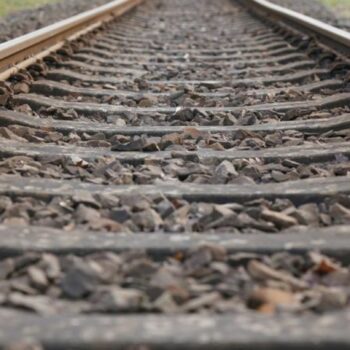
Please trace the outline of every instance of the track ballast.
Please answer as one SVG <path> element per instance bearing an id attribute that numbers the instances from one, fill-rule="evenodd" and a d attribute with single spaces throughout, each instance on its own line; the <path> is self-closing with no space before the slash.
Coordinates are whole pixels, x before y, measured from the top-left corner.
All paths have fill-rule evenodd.
<path id="1" fill-rule="evenodd" d="M 21 340 L 34 339 L 46 349 L 135 349 L 211 349 L 279 347 L 320 349 L 329 344 L 345 350 L 350 342 L 346 327 L 349 318 L 350 186 L 350 99 L 348 62 L 290 28 L 253 15 L 240 3 L 229 1 L 162 0 L 145 2 L 132 11 L 71 43 L 14 75 L 0 86 L 0 196 L 0 314 L 5 321 L 0 332 L 0 345 L 4 346 Z"/>

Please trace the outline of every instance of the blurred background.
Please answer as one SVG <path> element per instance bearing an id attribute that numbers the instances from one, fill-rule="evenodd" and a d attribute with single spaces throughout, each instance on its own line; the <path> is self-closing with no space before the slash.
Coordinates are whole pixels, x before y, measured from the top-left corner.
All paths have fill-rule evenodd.
<path id="1" fill-rule="evenodd" d="M 31 8 L 49 3 L 50 2 L 59 1 L 57 0 L 0 0 L 0 16 L 4 16 L 14 11 L 16 11 L 22 9 Z"/>
<path id="2" fill-rule="evenodd" d="M 346 16 L 350 17 L 350 0 L 273 0 L 274 2 L 279 3 L 288 3 L 291 7 L 298 5 L 301 3 L 306 7 L 310 6 L 309 2 L 318 2 L 328 7 L 339 14 L 342 17 Z M 28 9 L 32 8 L 46 4 L 61 1 L 59 0 L 0 0 L 0 16 L 4 16 L 14 11 L 24 9 Z M 92 0 L 85 0 L 86 2 L 90 2 Z"/>
<path id="3" fill-rule="evenodd" d="M 0 0 L 0 43 L 11 39 L 18 36 L 35 30 L 84 11 L 112 0 Z M 270 1 L 305 14 L 346 30 L 350 31 L 350 0 L 268 0 Z"/>

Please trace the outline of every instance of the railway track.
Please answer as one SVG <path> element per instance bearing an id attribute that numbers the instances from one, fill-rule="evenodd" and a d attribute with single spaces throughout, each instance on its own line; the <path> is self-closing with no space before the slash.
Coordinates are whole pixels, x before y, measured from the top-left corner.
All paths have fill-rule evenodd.
<path id="1" fill-rule="evenodd" d="M 305 14 L 311 17 L 319 19 L 324 22 L 332 25 L 339 28 L 349 31 L 350 27 L 350 23 L 349 18 L 347 18 L 346 13 L 342 13 L 343 9 L 345 12 L 345 8 L 341 9 L 336 7 L 332 8 L 325 5 L 318 1 L 313 1 L 313 0 L 306 2 L 299 0 L 292 1 L 288 0 L 276 0 L 272 2 L 277 4 L 291 9 L 297 12 Z"/>
<path id="2" fill-rule="evenodd" d="M 347 349 L 350 342 L 347 326 L 349 320 L 350 182 L 349 35 L 261 1 L 151 0 L 142 2 L 118 1 L 0 46 L 1 85 L 0 90 L 0 316 L 5 321 L 0 328 L 0 348 L 91 349 L 251 349 L 270 348 Z"/>

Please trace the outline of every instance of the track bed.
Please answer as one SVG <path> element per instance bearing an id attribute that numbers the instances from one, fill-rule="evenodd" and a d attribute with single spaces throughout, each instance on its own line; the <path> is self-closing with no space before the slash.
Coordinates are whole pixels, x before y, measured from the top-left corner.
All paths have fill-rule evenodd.
<path id="1" fill-rule="evenodd" d="M 253 15 L 241 4 L 229 0 L 147 1 L 130 12 L 87 35 L 13 76 L 0 87 L 0 314 L 6 322 L 0 331 L 0 346 L 33 338 L 46 349 L 159 349 L 279 349 L 283 346 L 293 349 L 348 348 L 350 341 L 346 325 L 349 320 L 350 186 L 350 97 L 348 67 L 341 58 L 296 35 Z"/>

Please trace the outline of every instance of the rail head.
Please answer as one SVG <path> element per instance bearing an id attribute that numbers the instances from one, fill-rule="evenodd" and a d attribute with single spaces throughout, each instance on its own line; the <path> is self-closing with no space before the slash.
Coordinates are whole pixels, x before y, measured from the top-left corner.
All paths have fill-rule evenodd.
<path id="1" fill-rule="evenodd" d="M 350 32 L 337 28 L 324 22 L 311 17 L 272 3 L 266 0 L 245 0 L 243 3 L 254 11 L 261 15 L 276 19 L 298 30 L 306 33 L 314 37 L 324 45 L 350 59 Z"/>
<path id="2" fill-rule="evenodd" d="M 55 23 L 1 44 L 0 45 L 0 74 L 3 78 L 8 75 L 4 72 L 19 63 L 44 51 L 48 51 L 53 46 L 56 50 L 58 43 L 64 44 L 65 41 L 76 37 L 78 33 L 83 33 L 93 29 L 104 22 L 122 14 L 141 3 L 144 0 L 115 0 L 106 4 Z M 20 68 L 24 68 L 22 65 Z"/>

